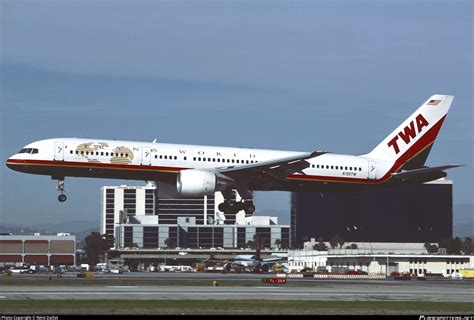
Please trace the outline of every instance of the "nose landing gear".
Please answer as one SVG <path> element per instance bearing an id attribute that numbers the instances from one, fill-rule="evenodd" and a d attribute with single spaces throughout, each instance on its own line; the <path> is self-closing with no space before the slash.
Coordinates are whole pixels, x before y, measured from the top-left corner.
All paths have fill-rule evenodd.
<path id="1" fill-rule="evenodd" d="M 56 189 L 59 191 L 60 191 L 60 195 L 58 197 L 58 201 L 61 202 L 65 202 L 67 199 L 66 195 L 64 193 L 64 179 L 58 179 L 58 185 Z"/>

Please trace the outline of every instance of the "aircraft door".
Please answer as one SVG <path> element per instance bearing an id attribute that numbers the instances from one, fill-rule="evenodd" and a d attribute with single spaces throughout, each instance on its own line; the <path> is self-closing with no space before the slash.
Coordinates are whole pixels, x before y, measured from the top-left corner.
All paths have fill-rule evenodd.
<path id="1" fill-rule="evenodd" d="M 368 179 L 376 179 L 376 165 L 374 161 L 369 161 L 368 164 Z"/>
<path id="2" fill-rule="evenodd" d="M 54 160 L 57 161 L 64 161 L 64 143 L 62 142 L 55 142 L 54 147 Z"/>
<path id="3" fill-rule="evenodd" d="M 149 147 L 144 147 L 142 148 L 141 159 L 141 165 L 151 165 L 151 151 Z"/>

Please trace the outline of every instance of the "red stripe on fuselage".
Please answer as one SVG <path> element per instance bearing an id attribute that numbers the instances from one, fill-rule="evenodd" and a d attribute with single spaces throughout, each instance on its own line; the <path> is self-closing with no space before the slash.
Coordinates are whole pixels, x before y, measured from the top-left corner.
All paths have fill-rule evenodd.
<path id="1" fill-rule="evenodd" d="M 140 170 L 147 171 L 174 171 L 179 172 L 179 171 L 188 168 L 174 167 L 155 166 L 147 165 L 138 165 L 116 164 L 99 163 L 83 162 L 61 161 L 38 160 L 20 159 L 9 159 L 6 164 L 19 165 L 38 165 L 45 166 L 68 167 L 97 168 L 112 169 Z"/>

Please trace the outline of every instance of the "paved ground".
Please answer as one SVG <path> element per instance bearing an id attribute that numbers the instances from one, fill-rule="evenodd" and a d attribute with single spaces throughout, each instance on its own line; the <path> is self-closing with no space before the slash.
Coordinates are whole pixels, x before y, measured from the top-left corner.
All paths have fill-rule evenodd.
<path id="1" fill-rule="evenodd" d="M 133 282 L 127 281 L 126 285 L 120 285 L 100 284 L 100 278 L 95 278 L 96 283 L 92 285 L 83 285 L 75 280 L 67 284 L 57 285 L 52 280 L 51 285 L 35 285 L 34 281 L 19 285 L 9 284 L 5 281 L 0 281 L 0 300 L 15 299 L 145 299 L 171 300 L 194 299 L 214 299 L 218 300 L 235 299 L 294 300 L 319 300 L 372 301 L 376 300 L 387 301 L 395 301 L 399 300 L 420 301 L 473 302 L 474 298 L 474 282 L 466 280 L 414 281 L 374 280 L 325 280 L 303 279 L 289 279 L 288 285 L 266 285 L 258 281 L 251 284 L 226 286 L 226 281 L 233 280 L 258 280 L 265 276 L 259 275 L 243 274 L 239 275 L 205 274 L 176 274 L 163 273 L 150 276 L 141 274 L 114 276 L 118 279 L 129 279 L 140 276 L 150 279 L 157 279 L 176 280 L 179 285 L 175 286 L 167 284 L 159 285 L 133 285 Z M 209 285 L 187 285 L 184 281 L 191 279 L 196 280 L 200 279 L 209 280 Z M 212 280 L 218 280 L 221 285 L 216 287 L 212 287 Z"/>

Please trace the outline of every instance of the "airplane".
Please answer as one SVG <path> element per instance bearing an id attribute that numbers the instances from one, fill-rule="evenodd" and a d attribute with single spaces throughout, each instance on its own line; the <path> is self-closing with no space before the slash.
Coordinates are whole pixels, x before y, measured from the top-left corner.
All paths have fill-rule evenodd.
<path id="1" fill-rule="evenodd" d="M 272 257 L 266 258 L 262 258 L 261 259 L 259 249 L 255 255 L 237 255 L 232 259 L 226 259 L 211 257 L 201 262 L 204 265 L 221 265 L 223 273 L 227 273 L 233 271 L 238 273 L 246 271 L 251 272 L 264 272 L 268 271 L 270 267 L 276 264 L 282 264 L 286 263 L 288 259 L 287 255 L 279 254 L 272 253 Z"/>
<path id="2" fill-rule="evenodd" d="M 5 162 L 9 168 L 20 172 L 50 176 L 58 182 L 59 202 L 66 201 L 64 182 L 65 177 L 81 177 L 144 180 L 170 185 L 181 196 L 199 196 L 212 194 L 221 191 L 225 201 L 219 204 L 218 209 L 226 214 L 243 210 L 247 213 L 253 213 L 255 209 L 254 203 L 247 201 L 232 200 L 232 190 L 237 190 L 242 199 L 248 199 L 250 192 L 271 190 L 290 191 L 315 191 L 323 194 L 328 192 L 358 190 L 432 181 L 446 176 L 444 170 L 461 166 L 457 164 L 451 164 L 433 167 L 425 167 L 426 160 L 454 98 L 454 96 L 435 94 L 430 97 L 411 115 L 369 153 L 360 155 L 333 154 L 325 151 L 302 152 L 159 143 L 155 141 L 150 143 L 140 142 L 96 139 L 57 138 L 38 141 L 28 144 Z"/>

